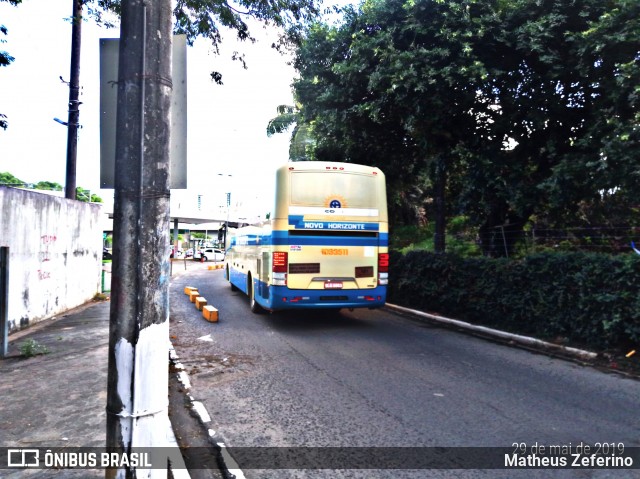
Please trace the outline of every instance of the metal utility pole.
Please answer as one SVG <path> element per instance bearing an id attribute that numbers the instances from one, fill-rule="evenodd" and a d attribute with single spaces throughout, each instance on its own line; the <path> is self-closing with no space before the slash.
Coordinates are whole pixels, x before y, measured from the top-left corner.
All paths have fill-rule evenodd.
<path id="1" fill-rule="evenodd" d="M 8 352 L 8 302 L 9 298 L 8 293 L 9 267 L 9 247 L 0 247 L 0 358 L 4 358 Z"/>
<path id="2" fill-rule="evenodd" d="M 229 215 L 231 200 L 231 193 L 227 191 L 226 195 L 227 211 L 227 216 L 225 224 L 224 235 L 224 251 L 228 250 L 227 249 L 227 239 L 229 224 Z"/>
<path id="3" fill-rule="evenodd" d="M 169 302 L 168 291 L 170 275 L 169 246 L 169 167 L 172 45 L 171 0 L 123 0 L 119 49 L 114 220 L 114 239 L 110 323 L 107 413 L 107 446 L 125 454 L 135 447 L 163 446 L 167 424 Z M 107 471 L 107 477 L 148 477 L 154 474 L 166 474 L 166 470 L 152 469 L 144 471 L 124 467 Z"/>
<path id="4" fill-rule="evenodd" d="M 72 35 L 71 58 L 69 90 L 68 115 L 67 130 L 68 128 L 65 197 L 69 199 L 76 199 L 76 174 L 77 152 L 77 133 L 79 126 L 79 88 L 81 37 L 82 13 L 82 0 L 73 0 L 72 27 Z"/>

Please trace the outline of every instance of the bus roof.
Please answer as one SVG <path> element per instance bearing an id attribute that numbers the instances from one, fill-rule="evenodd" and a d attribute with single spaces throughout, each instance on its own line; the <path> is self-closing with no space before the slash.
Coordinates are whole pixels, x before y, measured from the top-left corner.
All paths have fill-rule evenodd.
<path id="1" fill-rule="evenodd" d="M 300 161 L 298 162 L 289 162 L 285 165 L 279 168 L 279 170 L 300 171 L 331 171 L 331 170 L 351 172 L 365 174 L 385 175 L 379 168 L 375 167 L 357 164 L 353 163 L 341 162 L 306 161 Z"/>
<path id="2" fill-rule="evenodd" d="M 305 161 L 288 163 L 277 170 L 275 203 L 272 219 L 290 219 L 301 215 L 308 220 L 315 219 L 340 219 L 346 221 L 361 221 L 365 217 L 374 222 L 388 222 L 387 212 L 385 176 L 381 170 L 375 167 L 350 163 Z"/>

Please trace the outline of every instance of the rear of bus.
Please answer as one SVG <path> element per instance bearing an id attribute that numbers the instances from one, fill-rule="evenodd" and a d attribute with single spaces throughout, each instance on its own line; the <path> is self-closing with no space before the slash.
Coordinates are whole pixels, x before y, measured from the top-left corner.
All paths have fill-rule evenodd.
<path id="1" fill-rule="evenodd" d="M 272 252 L 269 290 L 270 309 L 311 308 L 376 308 L 384 305 L 388 280 L 388 223 L 384 174 L 378 168 L 346 163 L 312 162 L 292 162 L 277 171 L 276 202 L 272 226 Z"/>

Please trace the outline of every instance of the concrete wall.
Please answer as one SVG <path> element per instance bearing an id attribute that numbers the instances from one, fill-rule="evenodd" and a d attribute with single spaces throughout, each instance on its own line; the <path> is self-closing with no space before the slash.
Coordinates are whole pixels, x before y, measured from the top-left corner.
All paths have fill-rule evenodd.
<path id="1" fill-rule="evenodd" d="M 9 246 L 9 299 L 8 310 L 9 332 L 11 333 L 42 320 L 56 315 L 87 302 L 100 290 L 102 245 L 101 206 L 19 189 L 0 187 L 0 246 Z"/>

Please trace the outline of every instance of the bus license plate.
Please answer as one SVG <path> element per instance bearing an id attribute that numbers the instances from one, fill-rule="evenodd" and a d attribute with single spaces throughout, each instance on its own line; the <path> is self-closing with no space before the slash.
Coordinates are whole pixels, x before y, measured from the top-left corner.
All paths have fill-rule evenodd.
<path id="1" fill-rule="evenodd" d="M 342 281 L 325 281 L 324 286 L 325 289 L 342 289 L 343 285 Z"/>

